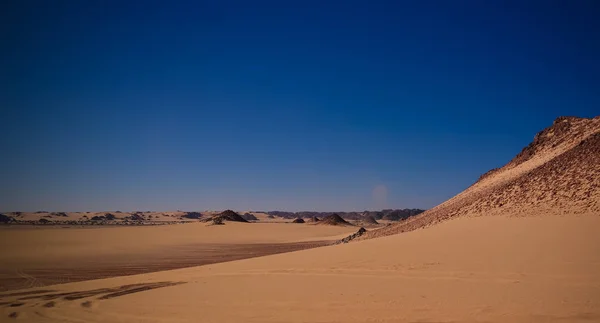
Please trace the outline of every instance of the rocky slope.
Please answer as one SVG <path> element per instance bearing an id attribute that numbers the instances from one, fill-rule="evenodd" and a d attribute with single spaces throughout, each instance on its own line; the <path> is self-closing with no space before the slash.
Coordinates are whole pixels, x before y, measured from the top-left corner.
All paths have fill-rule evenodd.
<path id="1" fill-rule="evenodd" d="M 363 236 L 368 238 L 389 235 L 421 228 L 452 218 L 462 216 L 504 215 L 513 216 L 593 214 L 600 214 L 600 116 L 593 118 L 561 117 L 556 119 L 553 124 L 536 135 L 532 143 L 523 149 L 519 154 L 503 167 L 492 170 L 481 176 L 478 181 L 464 191 L 438 206 L 423 213 L 380 230 L 369 232 Z"/>

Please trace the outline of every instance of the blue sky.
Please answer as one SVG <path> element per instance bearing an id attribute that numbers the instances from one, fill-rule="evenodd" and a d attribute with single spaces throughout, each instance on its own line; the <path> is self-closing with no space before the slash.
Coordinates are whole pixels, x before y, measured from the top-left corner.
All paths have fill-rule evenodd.
<path id="1" fill-rule="evenodd" d="M 2 132 L 0 139 L 0 210 L 198 210 L 226 208 L 264 210 L 349 210 L 432 207 L 468 187 L 483 172 L 506 163 L 559 115 L 590 117 L 600 114 L 600 9 L 596 1 L 331 1 L 191 1 L 187 2 L 113 1 L 17 1 L 2 8 L 2 39 L 0 85 Z"/>

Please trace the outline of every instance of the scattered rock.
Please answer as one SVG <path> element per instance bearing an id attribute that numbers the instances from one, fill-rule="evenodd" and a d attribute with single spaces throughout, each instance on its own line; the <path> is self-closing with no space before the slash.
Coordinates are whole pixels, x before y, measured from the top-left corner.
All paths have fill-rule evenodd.
<path id="1" fill-rule="evenodd" d="M 199 219 L 204 215 L 199 212 L 186 212 L 183 216 L 182 214 L 182 218 L 193 219 Z"/>
<path id="2" fill-rule="evenodd" d="M 224 225 L 223 220 L 223 218 L 219 217 L 213 217 L 210 222 L 209 225 Z"/>
<path id="3" fill-rule="evenodd" d="M 5 215 L 0 213 L 0 223 L 8 223 L 15 222 L 15 219 L 13 217 Z"/>
<path id="4" fill-rule="evenodd" d="M 357 232 L 353 234 L 338 241 L 337 243 L 347 243 L 354 239 L 355 239 L 361 236 L 368 231 L 365 228 L 361 227 Z"/>
<path id="5" fill-rule="evenodd" d="M 304 219 L 300 218 L 297 218 L 293 220 L 292 223 L 305 223 Z"/>
<path id="6" fill-rule="evenodd" d="M 132 221 L 141 221 L 145 220 L 142 214 L 138 213 L 135 213 L 127 217 L 125 218 Z"/>

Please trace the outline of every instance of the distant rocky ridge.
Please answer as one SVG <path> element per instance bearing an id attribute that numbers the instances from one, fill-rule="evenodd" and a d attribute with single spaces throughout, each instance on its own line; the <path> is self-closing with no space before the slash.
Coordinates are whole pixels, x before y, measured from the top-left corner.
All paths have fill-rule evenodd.
<path id="1" fill-rule="evenodd" d="M 199 212 L 186 212 L 183 216 L 182 214 L 182 218 L 191 219 L 198 219 L 202 218 L 203 214 Z"/>
<path id="2" fill-rule="evenodd" d="M 93 221 L 111 221 L 116 220 L 116 218 L 113 214 L 109 213 L 104 214 L 106 215 L 96 216 L 94 216 L 90 219 Z"/>
<path id="3" fill-rule="evenodd" d="M 0 216 L 0 224 L 19 225 L 55 225 L 80 226 L 91 225 L 95 226 L 100 225 L 160 225 L 186 223 L 192 222 L 188 220 L 182 220 L 183 216 L 166 213 L 156 212 L 126 212 L 114 211 L 115 214 L 108 212 L 57 212 L 37 211 L 35 212 L 6 212 Z"/>
<path id="4" fill-rule="evenodd" d="M 552 125 L 535 135 L 534 140 L 503 167 L 490 170 L 483 175 L 471 186 L 451 199 L 423 213 L 379 230 L 370 231 L 361 238 L 369 238 L 390 235 L 422 228 L 449 219 L 462 216 L 506 215 L 510 216 L 600 214 L 600 116 L 593 118 L 558 117 Z"/>
<path id="5" fill-rule="evenodd" d="M 408 218 L 419 214 L 425 211 L 421 209 L 388 209 L 380 211 L 372 211 L 350 212 L 328 212 L 306 211 L 298 212 L 276 211 L 271 211 L 263 212 L 272 216 L 276 216 L 288 219 L 302 218 L 307 219 L 316 217 L 320 218 L 324 218 L 333 214 L 336 214 L 346 220 L 359 220 L 363 219 L 367 216 L 372 216 L 374 219 L 379 220 L 386 215 L 390 213 L 396 214 L 401 218 Z"/>
<path id="6" fill-rule="evenodd" d="M 410 215 L 404 214 L 401 212 L 395 211 L 393 211 L 386 214 L 381 218 L 382 220 L 393 221 L 398 221 L 406 219 L 411 216 Z"/>
<path id="7" fill-rule="evenodd" d="M 215 211 L 205 211 L 201 212 L 193 211 L 188 212 L 179 210 L 172 212 L 138 211 L 128 212 L 119 211 L 105 212 L 50 212 L 46 211 L 26 212 L 4 212 L 0 224 L 19 225 L 141 225 L 154 225 L 173 224 L 197 222 L 210 222 L 218 216 L 222 216 L 220 221 L 257 222 L 261 220 L 276 219 L 288 220 L 301 219 L 306 222 L 315 223 L 334 214 L 346 221 L 371 227 L 377 225 L 376 219 L 389 218 L 394 221 L 411 217 L 423 211 L 418 209 L 389 209 L 380 211 L 344 212 L 285 212 L 281 211 L 263 212 L 247 212 L 239 214 L 231 210 L 227 210 L 219 213 Z M 46 220 L 40 222 L 41 218 Z M 242 221 L 237 217 L 241 217 Z"/>

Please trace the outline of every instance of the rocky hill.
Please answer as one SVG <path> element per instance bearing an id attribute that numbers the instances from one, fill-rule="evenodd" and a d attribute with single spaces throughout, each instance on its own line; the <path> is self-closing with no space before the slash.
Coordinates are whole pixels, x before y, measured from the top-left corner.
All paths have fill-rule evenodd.
<path id="1" fill-rule="evenodd" d="M 226 210 L 224 211 L 211 217 L 207 218 L 201 221 L 208 222 L 219 222 L 226 221 L 239 222 L 243 222 L 247 223 L 248 221 L 242 217 L 242 216 L 235 212 L 231 210 Z"/>
<path id="2" fill-rule="evenodd" d="M 346 221 L 339 215 L 335 213 L 333 214 L 328 216 L 322 219 L 321 221 L 317 222 L 317 225 L 325 225 L 344 226 L 352 226 L 352 224 Z"/>
<path id="3" fill-rule="evenodd" d="M 480 177 L 478 181 L 461 193 L 430 210 L 380 230 L 369 232 L 363 236 L 367 238 L 394 234 L 424 227 L 455 217 L 492 215 L 525 216 L 592 214 L 600 214 L 600 116 L 593 118 L 561 117 L 556 119 L 552 125 L 537 134 L 532 142 L 503 167 L 489 171 Z"/>
<path id="4" fill-rule="evenodd" d="M 380 226 L 380 223 L 372 216 L 369 215 L 359 220 L 355 220 L 353 223 L 356 225 L 362 226 L 365 227 L 371 227 L 371 228 Z"/>

